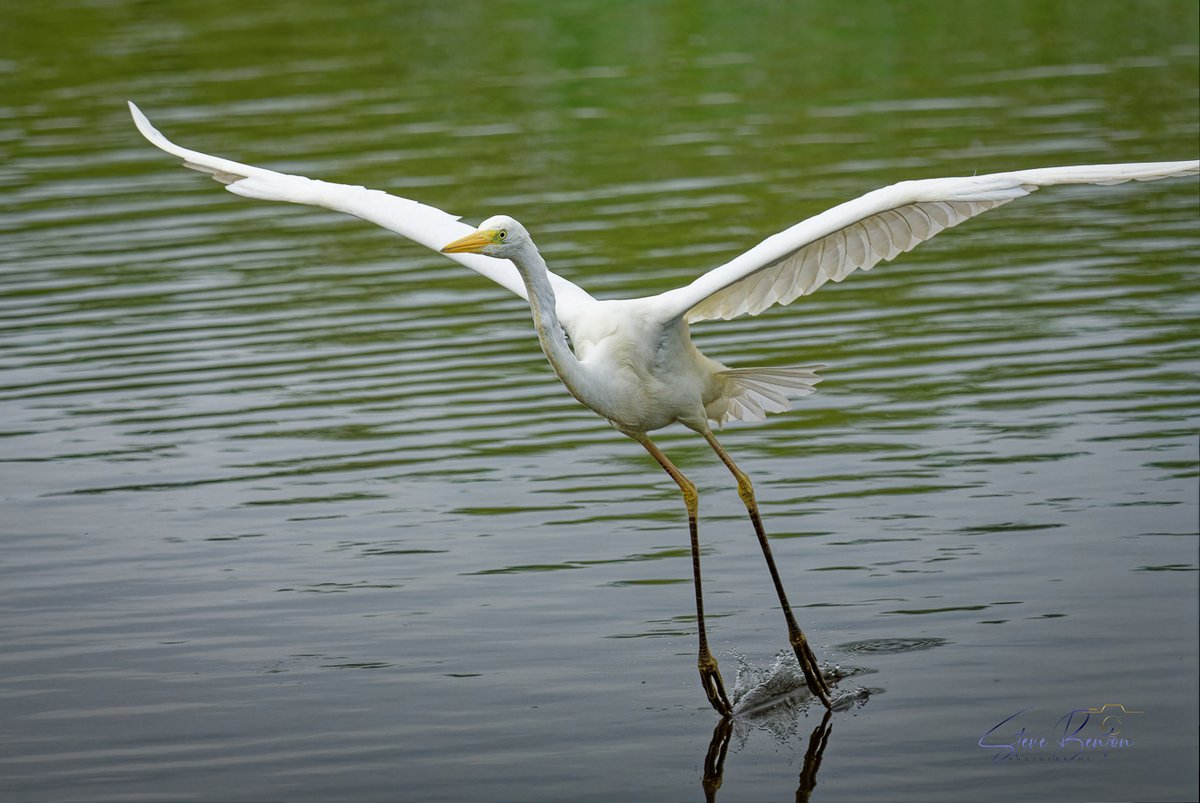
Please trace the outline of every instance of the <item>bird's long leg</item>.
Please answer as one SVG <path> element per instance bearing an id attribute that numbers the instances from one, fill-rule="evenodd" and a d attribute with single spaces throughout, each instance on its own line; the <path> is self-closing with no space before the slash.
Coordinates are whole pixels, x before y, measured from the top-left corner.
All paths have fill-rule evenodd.
<path id="1" fill-rule="evenodd" d="M 737 466 L 708 428 L 700 432 L 737 480 L 739 493 L 747 509 L 771 575 L 788 627 L 789 639 L 805 677 L 808 688 L 829 709 L 831 705 L 830 691 L 814 655 L 803 632 L 798 625 L 791 609 L 775 563 L 756 502 L 752 485 L 748 476 Z"/>
<path id="2" fill-rule="evenodd" d="M 726 694 L 717 662 L 708 648 L 704 616 L 700 562 L 700 548 L 698 534 L 698 495 L 696 487 L 644 433 L 626 433 L 642 444 L 678 485 L 683 495 L 688 515 L 696 606 L 699 648 L 698 655 L 698 667 L 705 692 L 714 709 L 725 718 L 732 713 L 732 707 Z"/>

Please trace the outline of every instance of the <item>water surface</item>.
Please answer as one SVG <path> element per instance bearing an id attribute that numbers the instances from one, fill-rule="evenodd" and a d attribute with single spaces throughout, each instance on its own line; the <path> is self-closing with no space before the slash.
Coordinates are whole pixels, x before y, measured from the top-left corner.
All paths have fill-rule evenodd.
<path id="1" fill-rule="evenodd" d="M 563 393 L 537 348 L 524 303 L 452 263 L 350 217 L 235 198 L 151 148 L 134 132 L 123 102 L 133 98 L 177 142 L 251 163 L 406 194 L 477 221 L 499 211 L 525 220 L 553 268 L 604 298 L 653 293 L 680 285 L 807 215 L 895 180 L 1058 164 L 1195 158 L 1200 130 L 1200 48 L 1195 4 L 1162 2 L 1096 12 L 1092 3 L 874 6 L 837 12 L 805 5 L 493 3 L 475 10 L 368 2 L 331 18 L 319 3 L 52 3 L 15 10 L 0 42 L 0 500 L 0 787 L 11 800 L 700 800 L 715 720 L 697 683 L 687 532 L 676 488 L 641 451 Z M 972 221 L 896 261 L 756 318 L 696 326 L 704 351 L 735 366 L 829 363 L 821 392 L 760 427 L 730 426 L 722 441 L 753 477 L 787 587 L 816 650 L 861 697 L 826 723 L 803 693 L 739 718 L 729 734 L 719 800 L 822 799 L 959 800 L 965 787 L 989 797 L 1194 799 L 1197 793 L 1197 445 L 1200 228 L 1196 179 L 1142 185 L 1048 190 Z M 756 544 L 729 476 L 691 432 L 668 430 L 658 440 L 700 485 L 710 634 L 728 680 L 747 693 L 790 676 L 773 662 L 787 639 Z M 1061 737 L 1069 711 L 1125 705 L 1115 748 L 1005 750 L 1015 735 Z"/>

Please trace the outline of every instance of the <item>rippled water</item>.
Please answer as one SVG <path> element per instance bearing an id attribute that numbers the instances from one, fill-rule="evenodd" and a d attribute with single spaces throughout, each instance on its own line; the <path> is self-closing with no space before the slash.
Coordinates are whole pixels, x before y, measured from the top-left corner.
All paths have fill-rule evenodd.
<path id="1" fill-rule="evenodd" d="M 1200 129 L 1200 51 L 1195 4 L 1164 2 L 1096 14 L 1090 4 L 978 4 L 948 18 L 939 4 L 831 13 L 815 7 L 670 4 L 624 11 L 601 4 L 501 4 L 474 11 L 371 3 L 332 19 L 316 4 L 220 3 L 49 4 L 13 12 L 0 63 L 0 642 L 0 796 L 13 800 L 330 799 L 495 800 L 723 799 L 959 799 L 965 787 L 1009 797 L 1190 799 L 1196 796 L 1197 498 L 1200 225 L 1197 180 L 1045 191 L 964 225 L 899 260 L 761 317 L 695 327 L 701 348 L 731 365 L 829 363 L 821 392 L 760 427 L 731 426 L 722 441 L 754 478 L 775 551 L 801 622 L 849 698 L 827 722 L 797 686 L 773 592 L 730 478 L 693 434 L 669 429 L 659 440 L 701 487 L 710 637 L 746 711 L 723 733 L 696 683 L 690 566 L 682 508 L 673 485 L 643 453 L 565 395 L 538 352 L 523 302 L 447 261 L 349 217 L 234 198 L 145 144 L 123 107 L 132 97 L 179 143 L 253 163 L 409 195 L 476 220 L 502 210 L 526 221 L 553 268 L 605 298 L 674 288 L 808 214 L 898 179 L 1056 164 L 1194 158 Z M 1123 704 L 1122 746 L 1081 751 L 979 746 L 1062 733 L 1068 711 Z"/>

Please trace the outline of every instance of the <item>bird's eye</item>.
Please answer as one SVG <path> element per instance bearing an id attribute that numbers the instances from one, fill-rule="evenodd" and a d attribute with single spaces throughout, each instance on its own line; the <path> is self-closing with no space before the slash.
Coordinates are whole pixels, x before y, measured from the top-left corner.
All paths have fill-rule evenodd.
<path id="1" fill-rule="evenodd" d="M 505 230 L 501 230 L 498 234 L 498 238 L 501 240 L 505 239 L 507 235 L 507 231 Z"/>

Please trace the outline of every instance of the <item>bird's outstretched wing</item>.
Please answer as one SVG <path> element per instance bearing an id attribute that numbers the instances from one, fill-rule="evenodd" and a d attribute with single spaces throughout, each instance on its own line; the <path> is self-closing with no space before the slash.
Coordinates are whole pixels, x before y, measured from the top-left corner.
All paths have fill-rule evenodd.
<path id="1" fill-rule="evenodd" d="M 776 304 L 786 304 L 811 293 L 829 281 L 839 282 L 856 269 L 868 270 L 882 260 L 890 260 L 940 232 L 974 216 L 1046 186 L 1058 184 L 1117 184 L 1132 180 L 1145 181 L 1200 173 L 1200 161 L 1056 167 L 967 177 L 908 181 L 885 187 L 823 212 L 767 239 L 735 259 L 702 275 L 689 285 L 659 295 L 658 302 L 668 314 L 685 316 L 688 322 L 755 315 Z"/>
<path id="2" fill-rule="evenodd" d="M 184 160 L 185 166 L 211 175 L 231 192 L 249 198 L 317 206 L 348 213 L 383 227 L 436 251 L 448 243 L 472 232 L 473 228 L 439 209 L 377 190 L 310 179 L 251 166 L 190 150 L 173 144 L 155 128 L 135 104 L 130 102 L 129 107 L 136 125 L 144 137 L 157 147 Z M 527 292 L 521 277 L 510 261 L 476 254 L 463 253 L 445 255 L 527 300 Z M 568 321 L 575 306 L 591 300 L 591 296 L 570 281 L 551 273 L 550 277 L 556 295 L 559 318 Z"/>

